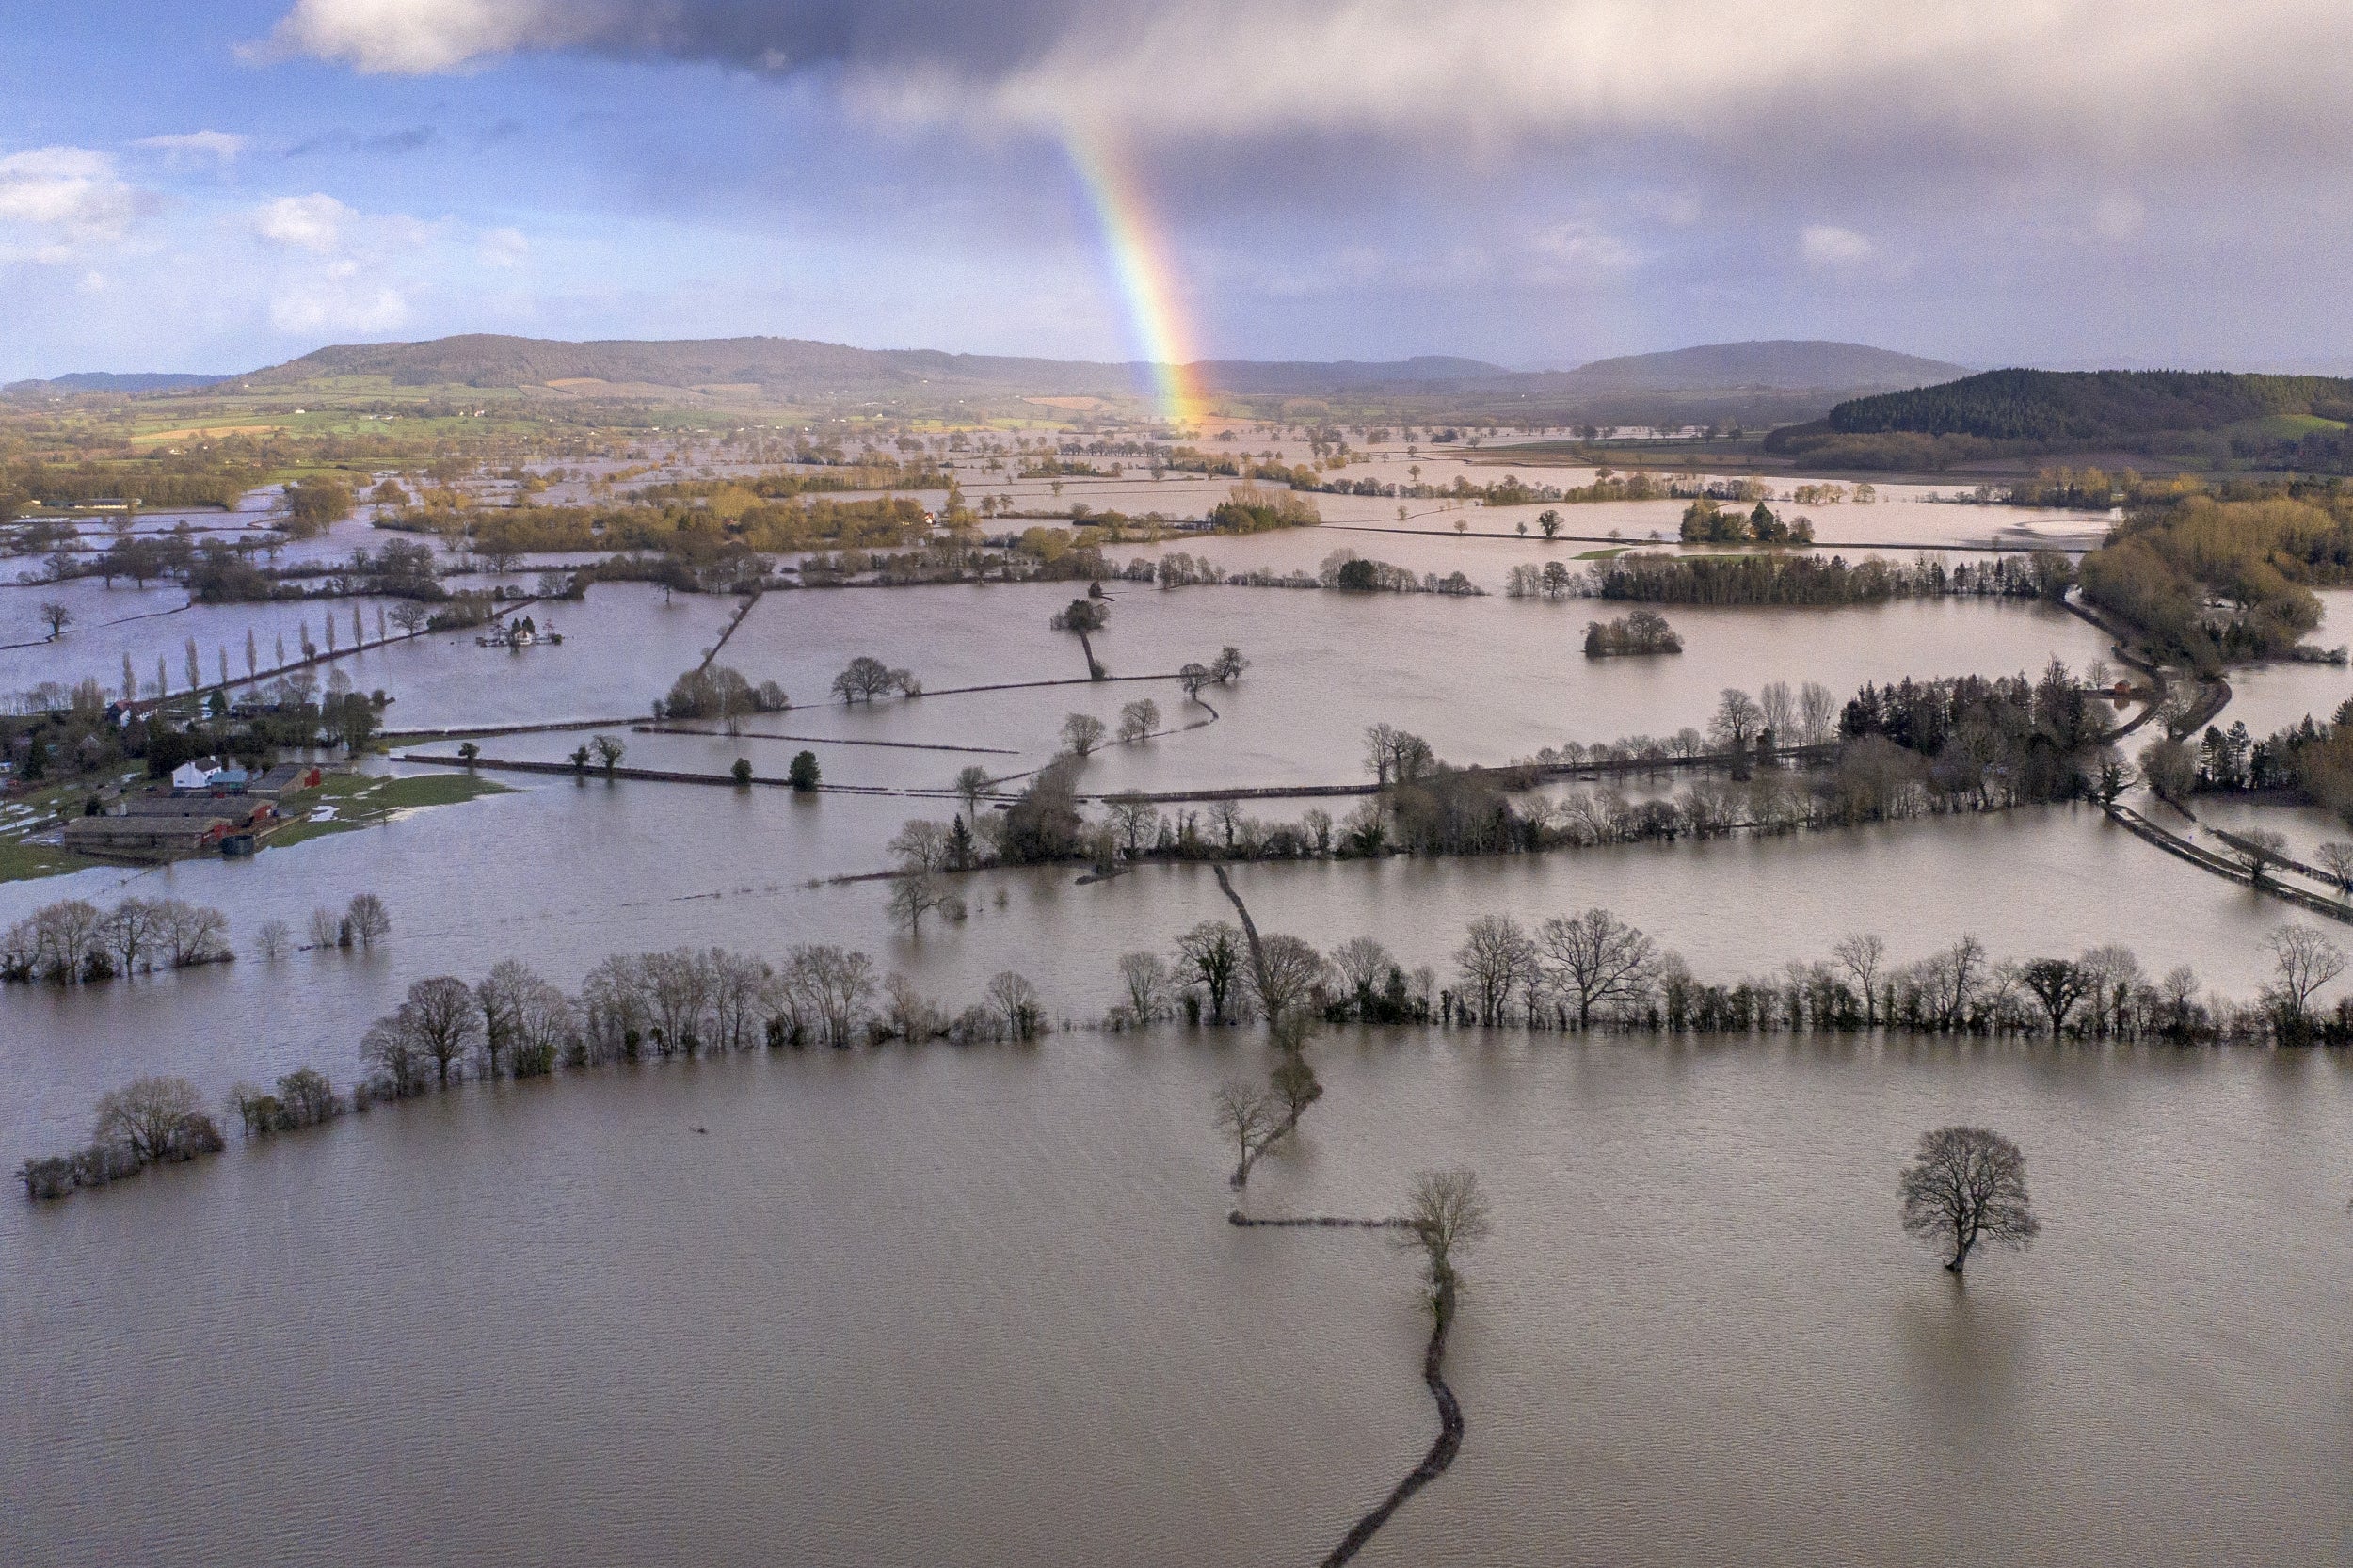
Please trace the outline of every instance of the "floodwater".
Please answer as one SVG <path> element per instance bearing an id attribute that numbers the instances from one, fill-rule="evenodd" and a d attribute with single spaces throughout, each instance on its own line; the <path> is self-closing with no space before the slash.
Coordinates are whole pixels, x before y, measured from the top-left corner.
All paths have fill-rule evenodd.
<path id="1" fill-rule="evenodd" d="M 0 1331 L 10 1390 L 0 1553 L 12 1561 L 482 1562 L 1241 1564 L 1314 1561 L 1422 1453 L 1435 1421 L 1417 1372 L 1425 1324 L 1409 1263 L 1366 1232 L 1237 1231 L 1206 1104 L 1216 1081 L 1267 1064 L 1255 1041 L 1059 1036 L 1034 1051 L 829 1053 L 617 1073 L 433 1100 L 1 1220 Z M 2353 1352 L 2345 1335 L 2353 1082 L 2333 1058 L 2059 1052 L 2008 1046 L 1664 1048 L 1455 1035 L 1334 1037 L 1315 1048 L 1328 1089 L 1297 1149 L 1264 1162 L 1247 1199 L 1257 1212 L 1389 1213 L 1415 1169 L 1471 1164 L 1495 1200 L 1497 1235 L 1461 1259 L 1469 1284 L 1448 1365 L 1469 1423 L 1462 1455 L 1364 1553 L 1367 1564 L 2097 1562 L 2340 1564 L 2353 1545 Z M 2046 1233 L 2027 1254 L 1982 1254 L 1960 1286 L 1897 1230 L 1894 1176 L 1919 1129 L 1960 1119 L 2000 1127 L 2023 1144 Z"/>
<path id="2" fill-rule="evenodd" d="M 1412 1266 L 1366 1232 L 1237 1231 L 1208 1119 L 1217 1082 L 1268 1065 L 1257 1037 L 1050 1033 L 1036 1049 L 823 1051 L 471 1089 L 36 1208 L 0 1202 L 0 1562 L 1143 1563 L 1314 1561 L 1419 1457 L 1433 1430 Z M 2341 1563 L 2353 1555 L 2353 1074 L 2335 1057 L 2239 1051 L 2051 1051 L 2016 1043 L 1562 1041 L 1513 1034 L 1336 1032 L 1314 1048 L 1330 1093 L 1253 1183 L 1257 1212 L 1391 1212 L 1415 1170 L 1468 1164 L 1491 1190 L 1497 1234 L 1465 1261 L 1470 1288 L 1449 1357 L 1469 1438 L 1454 1469 L 1410 1503 L 1361 1560 L 1382 1563 Z M 1070 584 L 778 593 L 762 600 L 720 656 L 803 704 L 740 737 L 625 733 L 629 763 L 780 774 L 792 750 L 819 752 L 827 781 L 907 792 L 819 794 L 509 775 L 506 793 L 234 861 L 0 885 L 0 924 L 64 897 L 182 896 L 228 910 L 237 962 L 75 990 L 0 990 L 0 1164 L 72 1145 L 97 1096 L 142 1073 L 183 1073 L 216 1100 L 238 1079 L 356 1071 L 359 1037 L 408 985 L 520 956 L 568 988 L 607 953 L 712 943 L 774 957 L 796 942 L 837 942 L 958 1008 L 1010 967 L 1039 984 L 1050 1018 L 1083 1025 L 1117 1000 L 1116 959 L 1230 912 L 1204 868 L 1152 866 L 1080 887 L 1071 867 L 960 881 L 969 914 L 910 938 L 891 928 L 874 870 L 907 816 L 946 817 L 938 791 L 968 760 L 998 774 L 1035 767 L 1066 714 L 1151 696 L 1165 723 L 1208 715 L 1172 681 L 1086 682 L 1077 640 L 1046 625 Z M 1119 587 L 1096 651 L 1116 676 L 1169 672 L 1227 642 L 1253 661 L 1242 682 L 1205 693 L 1217 717 L 1086 765 L 1081 788 L 1181 789 L 1359 779 L 1362 728 L 1379 720 L 1421 732 L 1450 760 L 1705 725 L 1720 687 L 2077 667 L 2108 653 L 2074 617 L 1980 600 L 1789 613 L 1677 611 L 1679 659 L 1585 661 L 1601 605 Z M 1326 948 L 1369 934 L 1444 977 L 1469 919 L 1617 910 L 1711 980 L 1823 956 L 1842 935 L 1872 931 L 1898 962 L 1974 933 L 1997 959 L 2121 942 L 2249 995 L 2284 907 L 2159 853 L 2083 808 L 1522 857 L 1237 868 L 1258 924 Z M 558 608 L 562 648 L 482 649 L 470 632 L 373 649 L 347 664 L 398 728 L 616 717 L 647 705 L 710 648 L 737 603 L 600 584 Z M 1975 1263 L 1964 1288 L 1895 1227 L 1894 1175 L 1921 1129 L 1959 1119 L 1999 1127 L 2025 1146 L 2047 1232 L 2029 1253 Z M 314 605 L 187 612 L 96 633 L 152 595 L 74 584 L 91 617 L 63 646 L 0 654 L 0 689 L 172 659 L 199 623 L 241 664 L 242 625 Z M 380 892 L 393 911 L 386 945 L 365 953 L 251 954 L 262 922 Z M 937 696 L 852 710 L 821 700 L 852 655 L 910 667 Z M 1197 548 L 1238 569 L 1349 540 L 1306 534 L 1160 547 Z M 1435 536 L 1405 542 L 1498 581 L 1518 543 Z M 562 757 L 583 731 L 485 742 L 493 757 Z M 944 687 L 1036 680 L 1072 684 L 947 696 Z"/>

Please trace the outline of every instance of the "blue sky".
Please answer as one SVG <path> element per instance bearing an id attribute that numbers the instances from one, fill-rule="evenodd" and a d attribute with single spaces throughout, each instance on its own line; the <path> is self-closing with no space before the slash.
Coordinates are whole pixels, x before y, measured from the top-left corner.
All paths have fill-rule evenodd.
<path id="1" fill-rule="evenodd" d="M 200 6 L 12 0 L 0 41 L 1 379 L 86 369 L 243 370 L 332 343 L 484 330 L 562 337 L 779 334 L 879 345 L 1125 359 L 1135 351 L 1096 222 L 1062 142 L 1076 134 L 1125 146 L 1167 232 L 1198 352 L 1248 359 L 1462 353 L 1528 367 L 1735 337 L 1845 337 L 1977 364 L 2341 365 L 2353 361 L 2353 318 L 2342 308 L 2353 223 L 2353 7 L 2278 0 L 2218 8 L 2163 0 L 2038 0 L 1901 11 L 1851 0 L 220 0 Z"/>

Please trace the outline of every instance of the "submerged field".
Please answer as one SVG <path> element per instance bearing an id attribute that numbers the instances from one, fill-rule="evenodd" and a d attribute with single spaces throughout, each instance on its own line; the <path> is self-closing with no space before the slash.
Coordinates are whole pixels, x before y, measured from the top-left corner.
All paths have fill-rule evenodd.
<path id="1" fill-rule="evenodd" d="M 1257 1031 L 1089 1031 L 1119 996 L 1118 958 L 1230 912 L 1206 867 L 1155 864 L 1083 886 L 1072 865 L 959 876 L 969 916 L 904 935 L 872 880 L 904 819 L 949 817 L 959 767 L 1013 781 L 1052 758 L 1064 719 L 1150 696 L 1173 733 L 1096 753 L 1079 774 L 1083 793 L 1365 783 L 1364 728 L 1397 724 L 1464 765 L 1705 724 L 1721 688 L 2025 672 L 2110 658 L 2106 638 L 2061 611 L 1983 600 L 1803 611 L 1671 611 L 1681 656 L 1587 661 L 1579 644 L 1598 603 L 1509 600 L 1491 590 L 1542 544 L 1452 536 L 1450 515 L 1409 536 L 1319 530 L 1111 551 L 1199 550 L 1232 569 L 1310 570 L 1335 547 L 1476 580 L 1484 599 L 1113 584 L 1096 684 L 1076 638 L 1048 627 L 1073 584 L 770 592 L 716 655 L 794 699 L 735 735 L 642 732 L 652 701 L 720 640 L 738 601 L 611 583 L 555 611 L 565 644 L 513 651 L 436 633 L 346 661 L 395 730 L 575 725 L 479 738 L 484 759 L 559 762 L 598 732 L 624 741 L 628 767 L 776 777 L 806 748 L 830 788 L 812 792 L 372 762 L 253 860 L 94 868 L 0 886 L 0 926 L 58 898 L 175 897 L 226 910 L 236 961 L 79 988 L 0 987 L 0 1164 L 81 1138 L 96 1096 L 142 1073 L 184 1074 L 208 1096 L 312 1063 L 350 1082 L 360 1034 L 419 979 L 521 959 L 568 989 L 610 952 L 842 943 L 956 1007 L 1008 968 L 1035 980 L 1053 1031 L 1035 1048 L 779 1053 L 468 1088 L 42 1207 L 0 1204 L 0 1322 L 16 1419 L 0 1425 L 0 1560 L 93 1564 L 165 1551 L 293 1564 L 329 1537 L 349 1560 L 1252 1562 L 1316 1560 L 1429 1441 L 1413 1268 L 1371 1233 L 1236 1230 L 1208 1098 L 1220 1080 L 1267 1069 Z M 1942 1562 L 1960 1543 L 2000 1560 L 2337 1563 L 2353 1543 L 2343 1462 L 2353 1376 L 2335 1304 L 2353 1252 L 2353 1083 L 2332 1056 L 1883 1039 L 1672 1040 L 1344 1028 L 1310 1048 L 1328 1095 L 1249 1190 L 1255 1211 L 1385 1215 L 1417 1168 L 1473 1164 L 1495 1194 L 1497 1235 L 1473 1256 L 1449 1365 L 1469 1425 L 1462 1458 L 1368 1548 L 1363 1562 Z M 2151 974 L 2180 964 L 2236 996 L 2263 984 L 2283 909 L 2070 805 L 1813 833 L 1468 858 L 1243 864 L 1233 874 L 1258 924 L 1329 948 L 1364 934 L 1444 974 L 1470 920 L 1611 907 L 1712 977 L 1772 974 L 1860 930 L 1909 961 L 1973 934 L 1999 959 L 2129 943 Z M 2028 1148 L 2046 1236 L 1953 1282 L 1896 1230 L 1893 1174 L 1922 1128 L 1960 1119 L 1999 1126 Z M 168 592 L 78 584 L 75 630 L 56 644 L 0 651 L 0 687 L 140 668 L 317 631 L 320 607 L 173 608 Z M 370 949 L 256 952 L 258 931 L 366 891 L 391 907 L 392 936 Z M 2342 668 L 2294 665 L 2245 682 L 2265 728 L 2353 693 Z M 825 688 L 853 654 L 912 670 L 929 695 L 845 708 Z M 1231 643 L 1251 667 L 1192 703 L 1171 675 Z M 1887 529 L 1985 512 L 1919 499 L 1871 513 Z M 454 737 L 394 742 L 394 750 L 454 756 Z M 9 586 L 0 626 L 34 621 Z"/>

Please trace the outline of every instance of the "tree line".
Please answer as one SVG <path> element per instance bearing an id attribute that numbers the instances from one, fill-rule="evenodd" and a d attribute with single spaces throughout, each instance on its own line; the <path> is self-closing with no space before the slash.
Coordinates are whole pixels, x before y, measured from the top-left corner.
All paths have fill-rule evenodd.
<path id="1" fill-rule="evenodd" d="M 281 1076 L 271 1090 L 239 1082 L 226 1103 L 248 1137 L 267 1137 L 327 1124 L 345 1113 L 447 1089 L 468 1080 L 529 1080 L 618 1064 L 822 1046 L 838 1048 L 943 1040 L 959 1045 L 1033 1042 L 1048 1025 L 1035 984 L 1016 970 L 1003 970 L 988 981 L 981 1000 L 952 1014 L 901 974 L 883 975 L 867 953 L 824 944 L 794 946 L 779 964 L 717 948 L 610 956 L 589 971 L 577 993 L 568 993 L 518 960 L 502 961 L 477 983 L 444 974 L 415 981 L 393 1010 L 372 1023 L 360 1040 L 360 1077 L 348 1096 L 310 1066 Z M 225 1141 L 193 1084 L 180 1078 L 146 1078 L 101 1098 L 89 1145 L 72 1153 L 27 1160 L 17 1172 L 30 1198 L 49 1199 L 136 1174 L 149 1165 L 220 1152 Z"/>
<path id="2" fill-rule="evenodd" d="M 1425 965 L 1409 971 L 1377 938 L 1355 937 L 1327 953 L 1289 936 L 1270 971 L 1251 963 L 1241 933 L 1225 921 L 1204 922 L 1178 936 L 1172 952 L 1133 952 L 1118 960 L 1121 998 L 1102 1021 L 1115 1032 L 1175 1019 L 1204 1026 L 1236 1025 L 1262 1016 L 1360 1023 L 1672 1034 L 1843 1033 L 1877 1030 L 1914 1035 L 2036 1036 L 2088 1042 L 2158 1041 L 2178 1044 L 2353 1045 L 2353 994 L 2324 1008 L 2318 995 L 2345 974 L 2347 955 L 2334 940 L 2309 926 L 2282 925 L 2267 940 L 2272 978 L 2251 1000 L 2205 990 L 2187 966 L 2151 976 L 2129 948 L 2109 943 L 2078 953 L 1996 961 L 1974 936 L 1906 963 L 1895 959 L 1881 937 L 1862 932 L 1842 937 L 1822 959 L 1790 961 L 1776 974 L 1714 981 L 1696 975 L 1683 958 L 1604 907 L 1524 923 L 1508 915 L 1472 919 L 1445 975 Z"/>
<path id="3" fill-rule="evenodd" d="M 2008 556 L 1947 565 L 1940 559 L 1920 559 L 1908 564 L 1873 556 L 1850 563 L 1839 556 L 1764 554 L 1685 555 L 1636 552 L 1589 565 L 1582 593 L 1591 598 L 1668 604 L 1814 607 L 1853 605 L 1913 598 L 1972 597 L 2058 600 L 2074 582 L 2074 568 L 2063 553 L 2039 551 L 2026 557 Z"/>

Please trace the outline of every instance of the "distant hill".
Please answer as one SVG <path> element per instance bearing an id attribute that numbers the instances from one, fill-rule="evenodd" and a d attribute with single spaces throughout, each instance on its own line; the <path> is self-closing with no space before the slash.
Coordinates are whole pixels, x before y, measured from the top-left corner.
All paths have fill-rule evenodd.
<path id="1" fill-rule="evenodd" d="M 1965 435 L 1988 440 L 2052 443 L 2121 441 L 2166 432 L 2209 431 L 2252 420 L 2298 415 L 2341 420 L 2353 416 L 2353 380 L 2320 376 L 2158 371 L 2051 372 L 2009 368 L 1930 387 L 1844 402 L 1830 411 L 1827 425 L 1841 433 L 1913 432 L 1929 435 Z"/>
<path id="2" fill-rule="evenodd" d="M 2263 466 L 2344 472 L 2353 468 L 2353 380 L 2325 376 L 2174 371 L 2057 372 L 2006 368 L 1934 386 L 1843 401 L 1816 422 L 1774 430 L 1766 440 L 1768 449 L 1834 465 L 1866 468 L 1940 468 L 1989 458 L 2016 458 L 2070 453 L 2145 455 L 2196 465 L 2229 459 Z"/>
<path id="3" fill-rule="evenodd" d="M 0 393 L 66 395 L 91 392 L 136 392 L 204 387 L 227 380 L 228 376 L 169 373 L 76 373 L 44 380 L 22 380 L 0 388 Z"/>
<path id="4" fill-rule="evenodd" d="M 755 387 L 772 396 L 877 395 L 965 388 L 1006 393 L 1114 395 L 1135 392 L 1149 379 L 1143 364 L 952 354 L 930 350 L 872 350 L 815 341 L 761 337 L 713 340 L 566 342 L 470 334 L 423 343 L 334 346 L 240 378 L 251 385 L 279 385 L 345 376 L 382 376 L 403 386 L 520 387 L 589 383 L 692 389 Z M 1470 360 L 1427 357 L 1392 362 L 1205 361 L 1192 368 L 1207 386 L 1240 392 L 1309 392 L 1505 376 L 1501 368 Z"/>
<path id="5" fill-rule="evenodd" d="M 1581 384 L 1595 392 L 1689 392 L 1759 389 L 1776 391 L 1852 392 L 1921 387 L 1968 375 L 1967 367 L 1861 344 L 1824 341 L 1759 341 L 1708 345 L 1596 360 L 1559 376 L 1561 382 Z"/>

